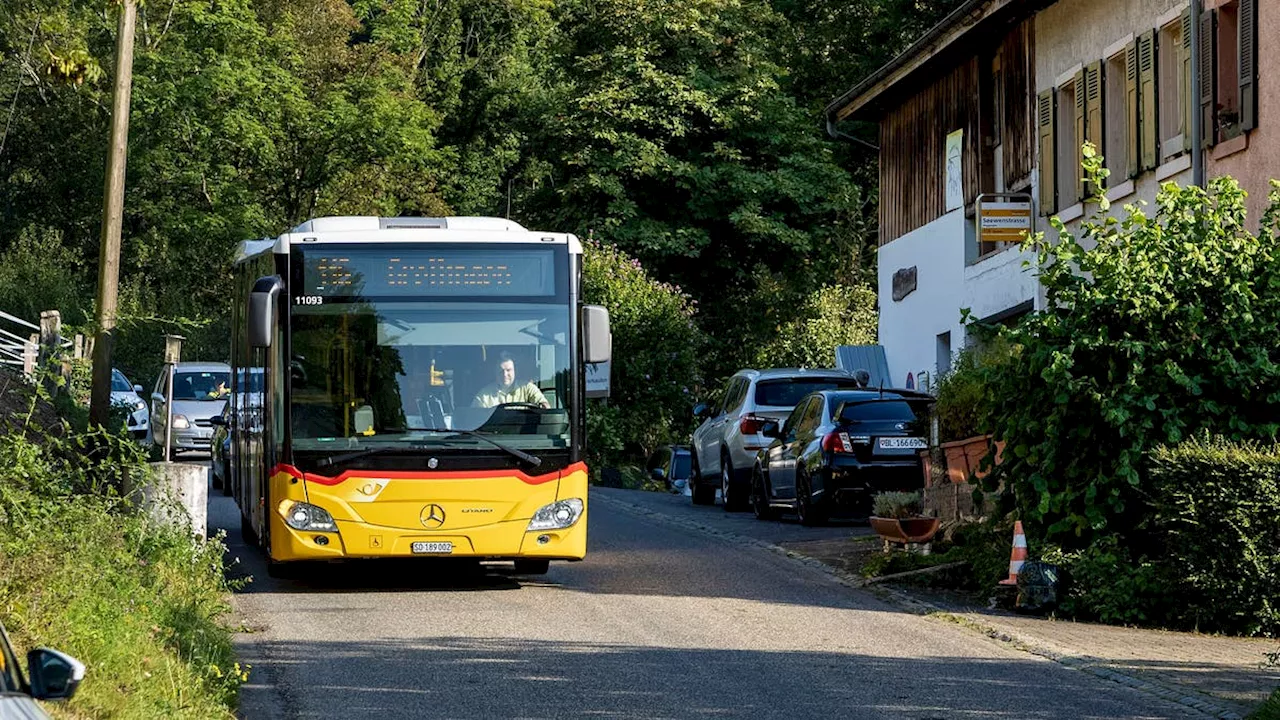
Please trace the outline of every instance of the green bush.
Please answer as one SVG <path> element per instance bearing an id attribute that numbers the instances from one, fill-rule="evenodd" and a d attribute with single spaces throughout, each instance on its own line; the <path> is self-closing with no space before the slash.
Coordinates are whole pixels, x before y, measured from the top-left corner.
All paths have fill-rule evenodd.
<path id="1" fill-rule="evenodd" d="M 1068 582 L 1061 609 L 1079 619 L 1248 635 L 1274 635 L 1280 632 L 1280 605 L 1274 588 L 1280 585 L 1280 448 L 1197 436 L 1173 448 L 1158 448 L 1150 454 L 1147 473 L 1151 514 L 1145 523 L 1130 533 L 1099 536 L 1086 548 L 1064 552 L 1052 547 L 1041 556 L 1064 567 Z"/>
<path id="2" fill-rule="evenodd" d="M 695 309 L 691 300 L 677 287 L 652 279 L 641 264 L 613 246 L 587 241 L 584 258 L 583 289 L 585 302 L 604 305 L 609 310 L 612 335 L 611 396 L 607 401 L 591 401 L 588 411 L 588 449 L 593 469 L 629 460 L 644 460 L 658 445 L 686 439 L 691 429 L 693 392 L 700 383 L 698 359 L 706 341 L 694 321 Z"/>
<path id="3" fill-rule="evenodd" d="M 1280 720 L 1280 689 L 1277 689 L 1263 705 L 1256 709 L 1248 716 L 1247 720 Z"/>
<path id="4" fill-rule="evenodd" d="M 989 343 L 976 343 L 965 348 L 957 354 L 951 369 L 938 377 L 929 389 L 937 397 L 933 411 L 938 424 L 939 442 L 952 442 L 985 434 L 988 424 L 984 417 L 986 390 L 983 373 L 993 370 L 1010 352 L 1005 342 L 998 340 Z"/>
<path id="5" fill-rule="evenodd" d="M 0 436 L 0 467 L 6 468 L 0 494 L 0 613 L 20 651 L 47 644 L 74 655 L 88 666 L 86 678 L 74 700 L 50 707 L 57 717 L 131 718 L 230 718 L 246 671 L 236 663 L 228 629 L 221 621 L 229 609 L 221 561 L 225 548 L 219 539 L 195 543 L 183 530 L 156 526 L 124 503 L 113 490 L 122 474 L 147 472 L 139 452 L 128 439 L 103 433 L 31 440 L 14 433 Z"/>
<path id="6" fill-rule="evenodd" d="M 1121 218 L 1097 216 L 1087 219 L 1078 238 L 1055 220 L 1056 236 L 1051 240 L 1039 235 L 1025 242 L 1046 295 L 1045 310 L 1000 333 L 1016 352 L 982 375 L 994 437 L 1007 442 L 1001 467 L 986 478 L 986 488 L 994 490 L 1006 479 L 1021 519 L 1035 525 L 1045 537 L 1075 550 L 1090 546 L 1094 537 L 1138 526 L 1149 516 L 1141 464 L 1147 451 L 1207 431 L 1233 438 L 1273 438 L 1278 427 L 1274 409 L 1280 401 L 1280 365 L 1274 329 L 1280 325 L 1280 249 L 1274 229 L 1280 216 L 1280 184 L 1256 236 L 1245 229 L 1245 194 L 1232 178 L 1215 178 L 1207 189 L 1164 184 L 1151 215 L 1138 206 L 1127 206 Z M 1106 173 L 1097 154 L 1087 148 L 1085 169 L 1098 186 Z M 1105 198 L 1097 198 L 1100 212 L 1109 208 Z"/>
<path id="7" fill-rule="evenodd" d="M 1154 523 L 1162 541 L 1160 557 L 1176 574 L 1174 622 L 1207 630 L 1249 634 L 1280 635 L 1280 491 L 1280 447 L 1197 437 L 1174 448 L 1159 448 L 1151 455 L 1149 468 L 1155 508 Z"/>

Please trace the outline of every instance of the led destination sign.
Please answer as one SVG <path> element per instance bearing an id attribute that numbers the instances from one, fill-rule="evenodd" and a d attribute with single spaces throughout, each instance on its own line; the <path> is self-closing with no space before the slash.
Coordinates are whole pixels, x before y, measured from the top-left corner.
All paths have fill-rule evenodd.
<path id="1" fill-rule="evenodd" d="M 418 248 L 390 247 L 346 247 L 340 248 L 319 246 L 295 251 L 295 262 L 301 260 L 301 294 L 327 298 L 353 297 L 462 296 L 548 297 L 557 295 L 555 248 L 517 249 L 498 247 L 483 250 L 434 246 Z"/>

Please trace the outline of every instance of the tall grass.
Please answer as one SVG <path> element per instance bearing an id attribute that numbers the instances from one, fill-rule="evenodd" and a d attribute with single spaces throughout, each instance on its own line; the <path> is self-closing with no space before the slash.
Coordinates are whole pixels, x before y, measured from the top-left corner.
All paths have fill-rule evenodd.
<path id="1" fill-rule="evenodd" d="M 54 646 L 87 664 L 86 677 L 73 701 L 47 707 L 58 718 L 230 718 L 239 686 L 248 677 L 235 660 L 226 621 L 230 588 L 222 573 L 223 542 L 194 540 L 183 530 L 156 525 L 121 499 L 118 486 L 123 475 L 147 472 L 142 451 L 122 436 L 64 430 L 55 436 L 13 432 L 0 436 L 0 615 L 21 655 L 35 646 Z"/>

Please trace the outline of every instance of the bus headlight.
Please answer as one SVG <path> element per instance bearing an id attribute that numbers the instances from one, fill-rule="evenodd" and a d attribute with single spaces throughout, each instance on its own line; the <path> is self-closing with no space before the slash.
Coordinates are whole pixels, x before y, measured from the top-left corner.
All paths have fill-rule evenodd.
<path id="1" fill-rule="evenodd" d="M 535 513 L 528 526 L 527 531 L 562 529 L 567 528 L 575 524 L 581 516 L 584 508 L 583 501 L 577 498 L 570 498 L 542 507 Z"/>
<path id="2" fill-rule="evenodd" d="M 330 513 L 319 507 L 307 503 L 297 502 L 286 508 L 283 514 L 286 524 L 293 529 L 304 531 L 319 531 L 336 532 L 337 528 Z"/>

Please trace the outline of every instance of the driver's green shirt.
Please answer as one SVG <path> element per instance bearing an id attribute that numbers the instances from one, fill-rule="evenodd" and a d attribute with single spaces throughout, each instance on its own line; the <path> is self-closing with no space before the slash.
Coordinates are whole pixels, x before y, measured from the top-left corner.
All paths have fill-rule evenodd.
<path id="1" fill-rule="evenodd" d="M 472 405 L 476 407 L 494 407 L 503 403 L 520 402 L 541 405 L 547 403 L 545 396 L 533 383 L 529 383 L 504 389 L 495 383 L 485 387 L 478 393 L 473 401 Z"/>

